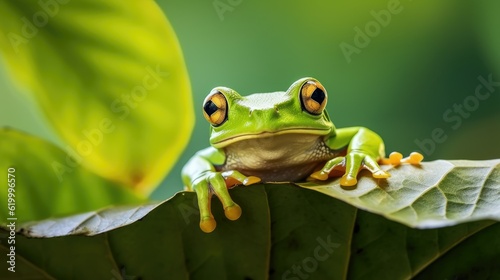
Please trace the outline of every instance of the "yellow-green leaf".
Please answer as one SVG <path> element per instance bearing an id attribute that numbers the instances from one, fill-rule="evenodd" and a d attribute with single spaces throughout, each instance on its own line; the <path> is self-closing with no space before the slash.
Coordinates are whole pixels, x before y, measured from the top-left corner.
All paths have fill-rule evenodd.
<path id="1" fill-rule="evenodd" d="M 55 217 L 95 210 L 109 205 L 137 203 L 144 202 L 124 186 L 109 181 L 89 171 L 76 163 L 75 159 L 69 156 L 61 149 L 40 139 L 9 129 L 0 129 L 0 175 L 2 182 L 0 189 L 0 199 L 2 207 L 0 207 L 0 220 L 4 223 L 11 222 L 6 218 L 15 218 L 18 223 Z M 11 180 L 9 189 L 7 185 L 7 179 Z M 8 198 L 14 199 L 9 202 Z"/>
<path id="2" fill-rule="evenodd" d="M 69 144 L 68 150 L 86 167 L 97 174 L 130 187 L 138 194 L 147 195 L 153 190 L 175 162 L 188 140 L 193 124 L 191 92 L 186 69 L 177 39 L 167 19 L 154 1 L 88 0 L 49 0 L 45 1 L 0 1 L 0 49 L 13 77 L 34 97 L 49 121 L 63 141 Z"/>

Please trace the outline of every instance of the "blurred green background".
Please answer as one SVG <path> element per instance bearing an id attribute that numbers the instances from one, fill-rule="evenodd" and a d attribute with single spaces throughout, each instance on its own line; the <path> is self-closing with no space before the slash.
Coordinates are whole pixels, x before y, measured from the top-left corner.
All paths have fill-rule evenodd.
<path id="1" fill-rule="evenodd" d="M 298 78 L 311 76 L 320 80 L 329 93 L 328 109 L 336 127 L 366 126 L 380 134 L 385 141 L 387 153 L 396 150 L 405 154 L 417 150 L 423 152 L 427 160 L 440 159 L 481 159 L 500 158 L 500 86 L 492 86 L 489 93 L 484 86 L 481 91 L 484 101 L 475 97 L 475 90 L 481 83 L 478 77 L 500 82 L 500 4 L 493 1 L 394 1 L 380 0 L 367 2 L 339 1 L 257 1 L 237 0 L 201 1 L 159 0 L 159 4 L 166 14 L 177 34 L 184 53 L 193 89 L 196 114 L 196 125 L 188 147 L 174 168 L 151 197 L 161 200 L 182 189 L 179 171 L 192 154 L 208 145 L 208 125 L 203 118 L 200 110 L 203 99 L 213 87 L 221 85 L 233 88 L 241 94 L 285 90 Z M 0 126 L 10 126 L 62 145 L 34 103 L 14 85 L 1 60 L 0 75 Z M 439 142 L 430 140 L 436 128 L 440 131 Z M 350 48 L 352 54 L 345 56 L 346 48 Z M 418 146 L 419 141 L 426 144 L 424 148 Z M 175 92 L 166 93 L 175 98 Z"/>

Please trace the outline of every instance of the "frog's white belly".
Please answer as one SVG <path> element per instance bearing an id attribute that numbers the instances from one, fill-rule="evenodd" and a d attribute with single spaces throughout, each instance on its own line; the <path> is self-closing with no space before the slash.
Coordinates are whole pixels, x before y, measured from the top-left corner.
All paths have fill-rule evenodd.
<path id="1" fill-rule="evenodd" d="M 324 136 L 292 133 L 277 135 L 270 134 L 257 138 L 239 141 L 224 148 L 226 153 L 226 163 L 218 168 L 223 171 L 228 170 L 237 170 L 247 176 L 256 176 L 260 178 L 265 182 L 293 182 L 303 180 L 309 176 L 319 165 L 324 163 L 328 160 L 338 156 L 338 151 L 334 151 L 327 147 L 323 140 Z"/>

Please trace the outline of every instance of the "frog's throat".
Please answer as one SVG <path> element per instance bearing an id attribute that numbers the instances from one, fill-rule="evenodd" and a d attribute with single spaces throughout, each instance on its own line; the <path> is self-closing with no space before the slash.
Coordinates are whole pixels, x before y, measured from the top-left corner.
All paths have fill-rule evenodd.
<path id="1" fill-rule="evenodd" d="M 231 144 L 241 141 L 251 139 L 255 139 L 271 137 L 279 135 L 288 134 L 307 134 L 312 135 L 325 136 L 331 133 L 331 128 L 326 129 L 308 128 L 289 128 L 291 129 L 286 129 L 278 131 L 272 132 L 267 131 L 256 133 L 251 133 L 243 134 L 236 136 L 224 139 L 214 143 L 211 145 L 216 148 L 223 148 Z"/>

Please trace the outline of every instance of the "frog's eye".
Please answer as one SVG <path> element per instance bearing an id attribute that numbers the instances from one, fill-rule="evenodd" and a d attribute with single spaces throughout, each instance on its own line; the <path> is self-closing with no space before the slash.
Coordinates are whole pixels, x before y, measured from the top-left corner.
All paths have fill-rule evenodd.
<path id="1" fill-rule="evenodd" d="M 219 126 L 227 120 L 227 112 L 228 106 L 227 101 L 225 97 L 221 92 L 217 90 L 213 90 L 206 98 L 204 102 L 203 109 L 203 114 L 206 119 L 210 123 L 215 126 Z"/>
<path id="2" fill-rule="evenodd" d="M 327 101 L 327 94 L 325 88 L 319 82 L 311 80 L 305 83 L 302 87 L 300 93 L 301 102 L 302 108 L 311 114 L 317 115 L 321 114 L 326 105 Z"/>

